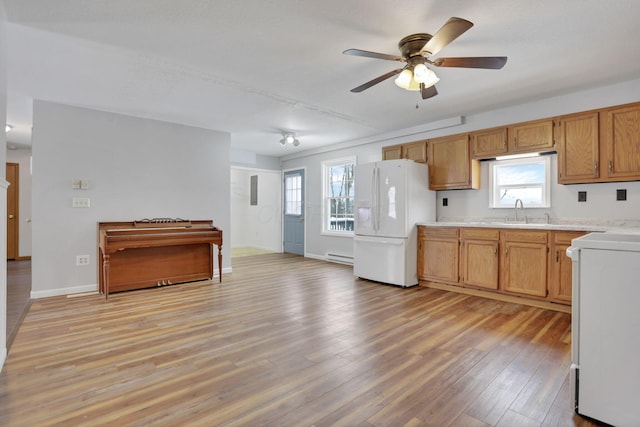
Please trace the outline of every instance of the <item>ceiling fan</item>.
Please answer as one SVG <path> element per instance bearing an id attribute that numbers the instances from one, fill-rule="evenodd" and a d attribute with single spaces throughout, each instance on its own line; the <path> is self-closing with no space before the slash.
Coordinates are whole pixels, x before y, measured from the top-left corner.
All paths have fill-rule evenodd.
<path id="1" fill-rule="evenodd" d="M 440 80 L 428 66 L 493 69 L 501 69 L 507 61 L 507 57 L 455 57 L 430 59 L 431 56 L 436 54 L 445 47 L 473 26 L 472 22 L 461 18 L 451 17 L 434 35 L 423 33 L 412 34 L 401 39 L 398 45 L 402 56 L 392 55 L 356 49 L 345 50 L 343 54 L 395 61 L 406 62 L 405 66 L 386 73 L 351 90 L 351 92 L 359 93 L 398 74 L 395 84 L 404 89 L 420 91 L 423 99 L 428 99 L 438 94 L 434 84 Z"/>

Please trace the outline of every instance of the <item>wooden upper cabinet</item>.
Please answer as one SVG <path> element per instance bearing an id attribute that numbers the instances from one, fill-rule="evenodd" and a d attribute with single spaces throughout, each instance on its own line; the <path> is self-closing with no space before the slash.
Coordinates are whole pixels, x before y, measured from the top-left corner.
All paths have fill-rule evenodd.
<path id="1" fill-rule="evenodd" d="M 506 155 L 508 151 L 507 140 L 507 127 L 500 127 L 499 128 L 495 128 L 478 131 L 471 133 L 471 152 L 472 158 L 476 159 L 493 158 L 502 155 Z"/>
<path id="2" fill-rule="evenodd" d="M 392 160 L 404 158 L 402 156 L 402 146 L 400 145 L 396 145 L 394 146 L 383 147 L 382 152 L 382 160 Z"/>
<path id="3" fill-rule="evenodd" d="M 554 150 L 553 119 L 545 119 L 513 125 L 508 128 L 508 149 L 509 153 L 522 153 Z"/>
<path id="4" fill-rule="evenodd" d="M 606 163 L 602 168 L 606 168 L 606 176 L 608 180 L 616 181 L 629 180 L 636 180 L 640 179 L 640 104 L 633 104 L 635 105 L 618 108 L 614 108 L 606 110 L 606 130 L 604 138 L 604 148 L 607 156 Z"/>
<path id="5" fill-rule="evenodd" d="M 557 118 L 555 127 L 558 156 L 558 183 L 565 184 L 597 181 L 600 175 L 599 160 L 599 112 L 569 115 Z"/>
<path id="6" fill-rule="evenodd" d="M 479 188 L 479 161 L 471 159 L 470 153 L 469 134 L 461 134 L 428 140 L 429 186 L 430 190 L 459 189 L 475 189 Z"/>
<path id="7" fill-rule="evenodd" d="M 421 163 L 427 163 L 427 153 L 426 140 L 409 143 L 396 145 L 393 146 L 383 147 L 382 152 L 382 160 L 403 159 L 409 159 Z"/>

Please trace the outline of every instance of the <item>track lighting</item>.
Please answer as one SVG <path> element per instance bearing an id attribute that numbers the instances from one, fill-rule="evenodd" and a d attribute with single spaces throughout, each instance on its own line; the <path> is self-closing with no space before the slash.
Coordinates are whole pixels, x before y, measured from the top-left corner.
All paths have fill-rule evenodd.
<path id="1" fill-rule="evenodd" d="M 300 141 L 295 137 L 295 133 L 291 132 L 283 132 L 282 134 L 283 138 L 280 141 L 280 145 L 284 146 L 288 143 L 294 145 L 292 146 L 296 147 L 300 145 Z"/>

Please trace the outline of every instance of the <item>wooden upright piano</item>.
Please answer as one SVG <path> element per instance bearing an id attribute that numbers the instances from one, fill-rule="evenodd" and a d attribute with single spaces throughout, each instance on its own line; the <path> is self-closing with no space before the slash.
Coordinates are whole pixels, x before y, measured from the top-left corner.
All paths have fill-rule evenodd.
<path id="1" fill-rule="evenodd" d="M 159 218 L 128 222 L 98 222 L 99 282 L 99 291 L 108 298 L 109 293 L 209 279 L 213 278 L 214 245 L 217 246 L 219 279 L 222 282 L 222 231 L 214 226 L 212 220 L 187 220 Z"/>

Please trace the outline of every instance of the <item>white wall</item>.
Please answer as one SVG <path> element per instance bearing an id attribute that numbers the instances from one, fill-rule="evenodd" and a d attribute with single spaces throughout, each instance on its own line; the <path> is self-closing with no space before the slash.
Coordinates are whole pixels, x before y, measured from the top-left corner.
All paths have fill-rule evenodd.
<path id="1" fill-rule="evenodd" d="M 0 169 L 2 173 L 0 180 L 0 241 L 3 242 L 0 246 L 0 358 L 0 370 L 2 369 L 7 355 L 6 337 L 7 321 L 7 295 L 6 280 L 7 276 L 6 261 L 6 231 L 6 182 L 5 178 L 6 144 L 6 133 L 0 133 Z M 6 29 L 7 19 L 4 2 L 0 2 L 0 115 L 6 123 L 7 111 L 7 58 Z"/>
<path id="2" fill-rule="evenodd" d="M 380 160 L 383 143 L 371 143 L 353 147 L 320 153 L 304 157 L 300 157 L 283 162 L 283 170 L 302 168 L 306 167 L 305 180 L 305 256 L 315 258 L 325 258 L 327 253 L 349 256 L 353 255 L 353 237 L 340 237 L 321 234 L 322 230 L 322 162 L 355 155 L 357 163 L 366 163 Z"/>
<path id="3" fill-rule="evenodd" d="M 276 157 L 260 155 L 251 151 L 231 148 L 231 162 L 232 166 L 250 168 L 260 170 L 280 170 L 280 160 Z M 233 138 L 232 143 L 233 145 Z"/>
<path id="4" fill-rule="evenodd" d="M 30 170 L 31 154 L 31 149 L 11 149 L 7 151 L 7 163 L 19 163 L 19 218 L 19 231 L 18 254 L 20 258 L 30 257 L 32 249 L 31 204 L 31 196 L 32 178 Z"/>
<path id="5" fill-rule="evenodd" d="M 252 247 L 277 252 L 282 252 L 282 205 L 281 200 L 282 176 L 280 171 L 231 167 L 231 225 L 232 237 L 231 248 Z M 258 205 L 250 206 L 250 178 L 253 174 L 258 177 Z"/>
<path id="6" fill-rule="evenodd" d="M 307 155 L 303 153 L 295 157 L 289 156 L 282 161 L 283 169 L 306 167 L 307 194 L 306 233 L 306 256 L 321 257 L 330 252 L 352 256 L 352 238 L 326 236 L 321 234 L 321 161 L 353 155 L 357 155 L 357 164 L 381 159 L 381 147 L 406 142 L 465 132 L 598 108 L 640 101 L 640 79 L 569 94 L 563 94 L 553 98 L 535 101 L 512 107 L 486 112 L 465 115 L 464 109 L 460 113 L 464 119 L 461 124 L 418 133 L 408 130 L 404 133 L 400 131 L 387 135 L 380 135 L 379 140 L 363 145 L 344 143 L 335 144 L 340 149 Z M 625 183 L 562 185 L 552 185 L 552 208 L 547 210 L 556 221 L 573 220 L 588 222 L 640 221 L 640 182 Z M 467 217 L 504 216 L 504 210 L 489 210 L 488 205 L 488 164 L 483 161 L 481 169 L 481 190 L 439 191 L 437 195 L 437 215 L 439 219 Z M 628 202 L 615 202 L 615 189 L 627 188 Z M 578 190 L 588 192 L 588 202 L 577 203 Z M 556 159 L 553 155 L 552 164 L 554 181 L 556 172 Z M 441 200 L 448 197 L 449 207 L 443 209 Z M 544 210 L 536 210 L 531 216 L 543 216 Z"/>
<path id="7" fill-rule="evenodd" d="M 214 219 L 214 224 L 225 232 L 225 241 L 230 241 L 230 134 L 40 101 L 34 101 L 32 151 L 33 155 L 32 216 L 33 220 L 32 281 L 32 298 L 97 290 L 97 250 L 96 227 L 99 221 L 126 221 L 157 217 L 178 217 L 188 219 Z M 89 197 L 91 206 L 87 209 L 71 207 L 72 197 Z M 73 190 L 70 185 L 73 179 L 89 180 L 89 190 Z M 91 265 L 76 266 L 76 255 L 91 254 Z M 229 252 L 223 245 L 224 262 L 222 271 L 230 271 L 231 266 Z"/>
<path id="8" fill-rule="evenodd" d="M 626 182 L 587 184 L 563 185 L 557 184 L 557 154 L 552 154 L 551 159 L 551 209 L 540 209 L 526 208 L 526 217 L 543 220 L 544 213 L 549 213 L 552 222 L 590 224 L 640 226 L 640 182 Z M 513 209 L 492 209 L 488 208 L 489 200 L 489 162 L 481 162 L 481 188 L 477 190 L 437 191 L 437 207 L 438 220 L 478 219 L 487 218 L 504 218 L 506 214 L 513 218 Z M 627 201 L 616 201 L 616 189 L 627 189 Z M 587 191 L 587 202 L 578 202 L 578 191 Z M 448 207 L 442 207 L 442 201 L 444 197 L 448 198 Z"/>

